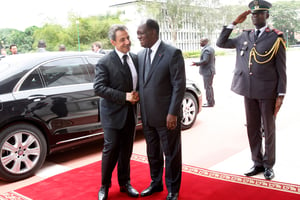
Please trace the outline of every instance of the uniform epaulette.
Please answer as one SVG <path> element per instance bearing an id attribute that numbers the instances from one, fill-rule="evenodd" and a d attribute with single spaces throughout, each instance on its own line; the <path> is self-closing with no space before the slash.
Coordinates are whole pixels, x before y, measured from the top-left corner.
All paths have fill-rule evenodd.
<path id="1" fill-rule="evenodd" d="M 281 36 L 281 35 L 285 34 L 283 32 L 277 29 L 272 29 L 276 34 Z"/>

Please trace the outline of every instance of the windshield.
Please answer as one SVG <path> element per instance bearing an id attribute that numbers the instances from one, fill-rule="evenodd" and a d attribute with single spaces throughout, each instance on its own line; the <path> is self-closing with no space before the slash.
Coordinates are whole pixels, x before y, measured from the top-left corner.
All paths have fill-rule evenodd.
<path id="1" fill-rule="evenodd" d="M 13 57 L 15 56 L 9 56 L 9 57 L 3 58 L 0 61 L 0 81 L 2 81 L 13 75 L 14 75 L 20 72 L 20 70 L 23 70 L 20 67 L 21 65 L 24 61 L 22 63 L 20 59 L 14 59 L 10 57 Z"/>

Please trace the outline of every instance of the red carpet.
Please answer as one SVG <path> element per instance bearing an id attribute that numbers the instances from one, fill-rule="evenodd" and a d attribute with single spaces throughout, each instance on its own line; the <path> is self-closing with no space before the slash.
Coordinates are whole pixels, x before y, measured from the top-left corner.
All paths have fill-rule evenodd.
<path id="1" fill-rule="evenodd" d="M 300 186 L 296 185 L 247 177 L 228 174 L 190 166 L 184 165 L 183 170 L 182 184 L 179 199 L 182 200 L 241 200 L 251 200 L 255 199 L 272 200 L 300 200 Z M 0 195 L 0 200 L 14 199 L 19 200 L 63 200 L 96 200 L 101 178 L 101 163 L 97 162 L 92 164 L 63 173 L 49 178 L 42 181 L 6 194 Z M 149 169 L 145 156 L 133 155 L 133 159 L 131 163 L 131 170 L 132 184 L 139 192 L 147 187 L 150 182 Z M 116 172 L 113 173 L 112 186 L 109 192 L 109 199 L 121 200 L 134 199 L 129 197 L 124 193 L 120 193 L 116 177 Z M 165 200 L 167 193 L 166 187 L 163 192 L 156 193 L 149 197 L 143 197 L 144 200 Z"/>

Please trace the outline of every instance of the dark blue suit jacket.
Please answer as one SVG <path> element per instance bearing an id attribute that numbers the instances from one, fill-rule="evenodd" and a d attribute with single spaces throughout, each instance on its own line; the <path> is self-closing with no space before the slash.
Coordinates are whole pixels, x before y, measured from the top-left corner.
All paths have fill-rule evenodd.
<path id="1" fill-rule="evenodd" d="M 110 53 L 100 59 L 97 65 L 96 64 L 95 75 L 94 90 L 96 95 L 100 96 L 100 117 L 102 126 L 108 128 L 113 128 L 120 129 L 124 127 L 127 116 L 129 106 L 133 106 L 136 116 L 136 105 L 132 105 L 130 102 L 126 102 L 126 92 L 131 92 L 133 89 L 132 84 L 132 80 L 130 72 L 124 68 L 120 59 L 115 51 L 111 51 Z M 131 57 L 138 73 L 137 55 L 130 53 L 130 57 Z"/>
<path id="2" fill-rule="evenodd" d="M 161 42 L 153 60 L 151 66 L 147 79 L 144 82 L 144 73 L 145 63 L 146 49 L 142 50 L 138 55 L 139 73 L 139 88 L 141 111 L 143 123 L 153 127 L 166 127 L 166 118 L 168 114 L 180 116 L 181 106 L 185 91 L 186 80 L 184 59 L 180 50 Z"/>

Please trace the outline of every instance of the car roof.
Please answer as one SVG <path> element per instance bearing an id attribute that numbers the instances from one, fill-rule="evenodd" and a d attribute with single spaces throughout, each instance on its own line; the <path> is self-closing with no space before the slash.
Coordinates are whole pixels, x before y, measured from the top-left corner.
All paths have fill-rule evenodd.
<path id="1" fill-rule="evenodd" d="M 33 67 L 39 64 L 49 60 L 63 58 L 78 56 L 86 56 L 97 57 L 101 58 L 103 55 L 92 52 L 42 52 L 38 53 L 31 53 L 21 54 L 10 56 L 8 56 L 0 60 L 0 72 L 7 69 L 4 69 L 3 65 L 4 65 L 8 68 L 16 73 L 20 72 L 20 70 L 25 72 L 29 70 Z"/>
<path id="2" fill-rule="evenodd" d="M 11 89 L 11 83 L 19 79 L 31 69 L 36 66 L 42 63 L 50 60 L 63 58 L 74 57 L 82 57 L 86 56 L 100 58 L 104 55 L 92 52 L 75 52 L 67 51 L 65 52 L 44 52 L 30 53 L 14 55 L 8 56 L 0 60 L 0 88 L 0 93 L 6 92 L 6 91 Z"/>
<path id="3" fill-rule="evenodd" d="M 13 63 L 17 63 L 21 61 L 23 66 L 26 64 L 35 65 L 45 61 L 57 58 L 60 58 L 72 56 L 94 56 L 101 57 L 101 54 L 99 54 L 92 52 L 73 52 L 67 51 L 63 52 L 59 51 L 61 52 L 39 52 L 33 53 L 19 54 L 11 56 L 8 56 L 2 59 L 1 62 Z"/>

